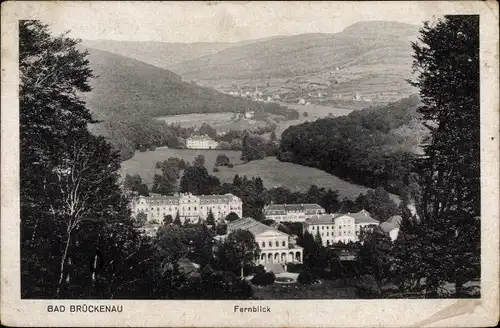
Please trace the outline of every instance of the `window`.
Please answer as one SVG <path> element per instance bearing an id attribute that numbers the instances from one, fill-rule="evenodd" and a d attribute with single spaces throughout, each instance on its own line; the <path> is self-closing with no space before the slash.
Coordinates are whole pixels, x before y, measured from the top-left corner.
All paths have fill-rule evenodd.
<path id="1" fill-rule="evenodd" d="M 262 242 L 262 246 L 264 249 L 265 245 L 265 242 Z"/>
<path id="2" fill-rule="evenodd" d="M 277 241 L 275 243 L 277 248 L 278 246 L 279 248 L 279 242 Z"/>
<path id="3" fill-rule="evenodd" d="M 326 235 L 329 236 L 329 232 L 327 232 Z"/>
<path id="4" fill-rule="evenodd" d="M 323 229 L 321 230 L 324 230 L 324 226 L 320 227 Z"/>
<path id="5" fill-rule="evenodd" d="M 268 243 L 269 247 L 272 247 L 272 242 L 270 240 Z"/>
<path id="6" fill-rule="evenodd" d="M 284 241 L 282 241 L 282 246 L 285 247 L 286 246 L 286 242 Z"/>

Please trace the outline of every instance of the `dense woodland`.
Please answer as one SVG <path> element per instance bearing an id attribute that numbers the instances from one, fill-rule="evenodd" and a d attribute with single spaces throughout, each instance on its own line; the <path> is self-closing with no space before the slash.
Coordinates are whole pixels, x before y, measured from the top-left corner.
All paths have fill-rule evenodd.
<path id="1" fill-rule="evenodd" d="M 406 138 L 393 132 L 401 127 L 411 125 L 412 121 L 419 116 L 416 110 L 420 102 L 418 96 L 412 96 L 383 107 L 356 111 L 342 117 L 321 119 L 290 127 L 283 132 L 278 157 L 282 161 L 288 161 L 299 164 L 318 168 L 342 178 L 348 181 L 374 188 L 382 186 L 393 193 L 400 194 L 403 187 L 402 183 L 408 176 L 411 171 L 416 155 L 410 151 L 401 147 L 405 142 Z"/>

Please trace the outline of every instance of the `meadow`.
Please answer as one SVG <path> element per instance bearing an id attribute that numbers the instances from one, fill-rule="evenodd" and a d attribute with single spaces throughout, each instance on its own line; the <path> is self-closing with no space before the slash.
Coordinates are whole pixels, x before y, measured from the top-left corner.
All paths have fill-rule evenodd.
<path id="1" fill-rule="evenodd" d="M 205 165 L 210 173 L 212 174 L 215 161 L 218 154 L 225 153 L 230 159 L 231 163 L 236 164 L 243 163 L 240 159 L 241 151 L 225 150 L 205 150 L 183 149 L 159 148 L 154 151 L 138 152 L 138 150 L 132 158 L 123 162 L 121 168 L 121 173 L 124 177 L 127 174 L 139 174 L 147 185 L 151 188 L 155 173 L 156 174 L 161 174 L 161 170 L 155 168 L 156 162 L 166 160 L 170 157 L 174 157 L 181 158 L 190 163 L 192 163 L 197 155 L 201 154 L 205 156 Z"/>

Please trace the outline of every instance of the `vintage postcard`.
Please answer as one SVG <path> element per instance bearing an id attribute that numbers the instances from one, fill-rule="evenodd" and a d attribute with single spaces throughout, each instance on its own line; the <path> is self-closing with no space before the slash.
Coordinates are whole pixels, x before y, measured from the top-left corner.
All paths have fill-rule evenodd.
<path id="1" fill-rule="evenodd" d="M 498 2 L 492 1 L 382 2 L 325 2 L 217 1 L 195 2 L 14 1 L 2 3 L 1 194 L 1 323 L 8 326 L 294 327 L 494 327 L 499 321 L 499 64 Z"/>

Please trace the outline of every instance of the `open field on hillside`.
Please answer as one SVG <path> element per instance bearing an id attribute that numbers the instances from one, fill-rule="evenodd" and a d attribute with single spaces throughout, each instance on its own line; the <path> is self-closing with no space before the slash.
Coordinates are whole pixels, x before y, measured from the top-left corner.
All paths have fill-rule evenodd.
<path id="1" fill-rule="evenodd" d="M 250 130 L 258 128 L 267 124 L 266 122 L 243 118 L 236 120 L 235 117 L 235 113 L 225 112 L 220 113 L 204 113 L 194 114 L 176 115 L 157 117 L 158 120 L 162 120 L 168 124 L 177 124 L 183 127 L 193 127 L 198 128 L 204 123 L 208 124 L 218 132 L 227 132 L 231 130 L 244 130 L 248 129 Z"/>
<path id="2" fill-rule="evenodd" d="M 161 170 L 155 169 L 156 162 L 166 160 L 170 157 L 174 157 L 181 158 L 188 162 L 192 163 L 197 155 L 201 154 L 205 156 L 205 165 L 211 175 L 217 154 L 223 153 L 227 155 L 233 164 L 238 164 L 243 162 L 240 159 L 241 151 L 225 150 L 204 150 L 182 149 L 158 148 L 156 151 L 136 152 L 134 157 L 122 163 L 121 172 L 124 177 L 127 174 L 138 174 L 142 177 L 143 181 L 151 187 L 155 174 L 161 174 Z"/>
<path id="3" fill-rule="evenodd" d="M 300 118 L 296 120 L 289 120 L 278 123 L 276 131 L 277 136 L 281 136 L 284 130 L 291 126 L 301 124 L 308 121 L 314 121 L 319 118 L 323 118 L 328 116 L 330 113 L 333 117 L 347 115 L 353 111 L 349 109 L 337 108 L 328 106 L 313 104 L 304 105 L 284 103 L 279 103 L 283 106 L 297 110 L 300 114 Z M 304 112 L 308 113 L 307 117 L 302 116 Z"/>
<path id="4" fill-rule="evenodd" d="M 339 191 L 341 198 L 346 197 L 354 199 L 361 193 L 365 193 L 369 188 L 362 186 L 353 184 L 321 170 L 292 163 L 278 161 L 275 157 L 266 157 L 265 159 L 253 161 L 243 164 L 236 165 L 232 168 L 222 167 L 219 172 L 214 173 L 222 182 L 231 182 L 236 174 L 249 177 L 259 177 L 263 178 L 264 186 L 268 189 L 275 187 L 283 186 L 295 191 L 295 190 L 305 192 L 311 185 Z M 394 200 L 399 198 L 395 195 L 391 195 Z"/>

